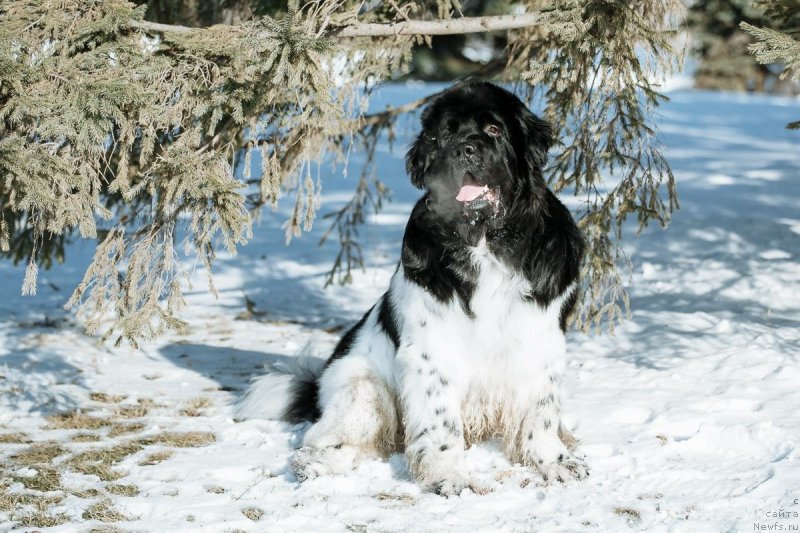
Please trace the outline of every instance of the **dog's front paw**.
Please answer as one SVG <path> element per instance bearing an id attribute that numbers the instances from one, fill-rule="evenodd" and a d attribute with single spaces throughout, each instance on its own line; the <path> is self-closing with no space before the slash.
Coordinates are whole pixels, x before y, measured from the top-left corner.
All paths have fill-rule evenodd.
<path id="1" fill-rule="evenodd" d="M 325 464 L 318 460 L 317 456 L 311 448 L 307 447 L 303 447 L 295 451 L 291 460 L 291 468 L 300 483 L 318 477 L 322 474 L 326 474 Z"/>
<path id="2" fill-rule="evenodd" d="M 469 481 L 466 475 L 457 474 L 456 475 L 448 476 L 444 478 L 426 481 L 424 484 L 427 489 L 441 496 L 447 497 L 459 495 L 463 490 L 469 486 Z"/>
<path id="3" fill-rule="evenodd" d="M 460 452 L 441 453 L 432 453 L 425 455 L 423 460 L 412 463 L 412 473 L 419 483 L 427 490 L 446 497 L 459 495 L 470 483 Z"/>
<path id="4" fill-rule="evenodd" d="M 300 448 L 295 451 L 291 460 L 291 467 L 298 481 L 302 482 L 326 475 L 346 473 L 354 468 L 358 458 L 358 452 L 354 447 L 337 445 L 323 448 L 316 448 L 305 446 Z"/>
<path id="5" fill-rule="evenodd" d="M 560 454 L 556 461 L 546 464 L 537 465 L 545 482 L 553 483 L 566 483 L 572 480 L 582 480 L 589 476 L 589 468 L 585 461 L 570 454 Z"/>

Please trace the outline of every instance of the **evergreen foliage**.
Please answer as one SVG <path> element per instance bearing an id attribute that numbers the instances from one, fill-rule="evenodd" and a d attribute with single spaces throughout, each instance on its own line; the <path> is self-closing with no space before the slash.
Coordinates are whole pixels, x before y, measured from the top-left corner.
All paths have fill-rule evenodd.
<path id="1" fill-rule="evenodd" d="M 532 57 L 529 70 L 521 75 L 537 87 L 545 87 L 546 117 L 567 142 L 556 154 L 551 169 L 550 182 L 556 192 L 567 189 L 586 201 L 578 222 L 588 243 L 588 258 L 582 277 L 588 282 L 578 320 L 584 327 L 607 320 L 611 325 L 628 306 L 620 271 L 612 265 L 628 264 L 628 260 L 620 246 L 624 222 L 633 214 L 640 231 L 653 220 L 665 226 L 671 213 L 678 205 L 674 177 L 657 141 L 650 113 L 665 97 L 659 94 L 653 81 L 657 74 L 679 67 L 670 43 L 676 37 L 675 32 L 662 30 L 660 23 L 680 10 L 680 2 L 575 2 L 562 4 L 562 9 L 542 12 L 546 20 L 558 30 L 518 41 L 512 53 Z M 606 183 L 610 174 L 616 182 L 611 188 Z"/>
<path id="2" fill-rule="evenodd" d="M 688 5 L 687 27 L 691 30 L 695 52 L 699 60 L 694 76 L 697 87 L 707 89 L 736 90 L 740 91 L 749 90 L 763 91 L 769 75 L 767 68 L 758 64 L 748 52 L 748 46 L 753 40 L 739 27 L 740 21 L 747 20 L 755 24 L 763 24 L 766 20 L 762 11 L 755 6 L 751 0 L 695 0 Z"/>
<path id="3" fill-rule="evenodd" d="M 746 22 L 741 23 L 741 28 L 752 36 L 756 42 L 749 47 L 750 52 L 754 54 L 758 62 L 764 64 L 781 63 L 784 67 L 780 75 L 780 79 L 790 79 L 796 82 L 800 82 L 800 3 L 796 0 L 761 0 L 753 3 L 758 7 L 762 9 L 770 21 L 774 21 L 771 28 L 755 26 Z M 800 129 L 800 120 L 788 123 L 787 128 L 792 129 Z"/>
<path id="4" fill-rule="evenodd" d="M 37 268 L 63 259 L 64 245 L 72 238 L 99 239 L 94 259 L 68 304 L 84 313 L 89 332 L 131 342 L 187 326 L 179 317 L 183 288 L 180 249 L 193 254 L 209 272 L 218 246 L 233 252 L 249 239 L 252 223 L 265 205 L 275 206 L 281 196 L 292 196 L 295 207 L 286 225 L 287 241 L 310 227 L 316 216 L 319 188 L 309 164 L 331 154 L 343 160 L 353 150 L 365 150 L 370 162 L 380 136 L 391 132 L 398 117 L 423 105 L 424 100 L 366 117 L 362 111 L 375 84 L 408 71 L 413 46 L 430 42 L 430 34 L 341 37 L 342 31 L 365 24 L 461 16 L 457 1 L 371 3 L 323 0 L 301 6 L 290 2 L 282 14 L 203 28 L 157 25 L 145 20 L 145 8 L 123 0 L 6 0 L 0 7 L 0 248 L 5 255 L 29 264 L 22 292 L 35 294 Z M 527 98 L 545 97 L 547 114 L 564 144 L 556 149 L 550 180 L 557 190 L 568 190 L 587 201 L 580 220 L 592 249 L 585 266 L 588 284 L 579 324 L 587 326 L 618 318 L 627 306 L 618 268 L 626 262 L 618 244 L 625 219 L 634 215 L 641 228 L 652 220 L 665 223 L 676 204 L 674 179 L 656 141 L 650 114 L 661 100 L 653 74 L 672 69 L 678 55 L 669 45 L 679 0 L 531 0 L 524 4 L 527 12 L 540 14 L 537 25 L 507 32 L 501 73 L 494 69 L 483 74 L 516 83 Z M 371 175 L 367 164 L 352 201 L 333 217 L 343 251 L 329 277 L 345 279 L 362 260 L 356 237 L 366 209 L 379 209 L 388 189 Z M 255 151 L 261 155 L 261 169 L 251 165 Z M 233 175 L 238 165 L 244 169 L 242 180 Z"/>

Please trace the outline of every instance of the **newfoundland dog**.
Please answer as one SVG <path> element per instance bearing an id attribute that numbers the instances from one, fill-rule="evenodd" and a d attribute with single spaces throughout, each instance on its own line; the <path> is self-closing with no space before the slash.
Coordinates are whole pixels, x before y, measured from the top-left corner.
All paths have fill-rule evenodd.
<path id="1" fill-rule="evenodd" d="M 239 406 L 239 416 L 313 421 L 291 463 L 299 480 L 351 470 L 363 456 L 385 456 L 404 449 L 411 472 L 424 487 L 444 495 L 457 494 L 471 482 L 464 462 L 465 448 L 486 437 L 499 437 L 510 460 L 537 468 L 545 480 L 562 482 L 588 475 L 587 465 L 570 450 L 572 441 L 560 421 L 560 384 L 565 368 L 565 326 L 577 298 L 577 285 L 584 243 L 570 212 L 547 187 L 542 172 L 553 137 L 548 124 L 533 114 L 515 95 L 496 85 L 472 82 L 456 85 L 435 98 L 422 113 L 422 130 L 406 154 L 406 168 L 414 185 L 425 192 L 411 213 L 403 238 L 401 259 L 387 292 L 343 337 L 327 361 L 288 373 L 273 372 L 257 379 Z"/>

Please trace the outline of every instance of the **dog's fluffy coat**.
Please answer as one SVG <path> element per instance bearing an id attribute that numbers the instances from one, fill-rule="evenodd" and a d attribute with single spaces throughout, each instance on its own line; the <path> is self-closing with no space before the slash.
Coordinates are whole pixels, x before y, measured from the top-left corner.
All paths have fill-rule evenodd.
<path id="1" fill-rule="evenodd" d="M 570 213 L 547 188 L 541 173 L 551 141 L 550 128 L 509 91 L 487 83 L 466 83 L 453 87 L 434 100 L 422 114 L 422 130 L 407 153 L 406 164 L 412 183 L 426 192 L 412 211 L 404 236 L 401 261 L 386 293 L 342 339 L 326 363 L 290 374 L 270 373 L 257 380 L 239 407 L 241 416 L 314 421 L 291 462 L 299 480 L 352 469 L 362 456 L 385 456 L 404 448 L 411 472 L 425 487 L 445 495 L 456 494 L 470 482 L 462 459 L 466 445 L 489 436 L 501 437 L 510 460 L 536 467 L 546 479 L 563 481 L 588 475 L 587 467 L 565 446 L 560 419 L 559 385 L 565 368 L 564 327 L 575 302 L 583 242 Z"/>

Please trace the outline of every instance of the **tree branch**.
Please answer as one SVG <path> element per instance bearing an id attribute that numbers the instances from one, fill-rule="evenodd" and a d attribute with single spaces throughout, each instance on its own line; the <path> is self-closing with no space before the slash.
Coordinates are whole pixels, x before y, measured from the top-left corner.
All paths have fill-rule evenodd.
<path id="1" fill-rule="evenodd" d="M 425 20 L 405 20 L 400 22 L 383 24 L 377 23 L 356 23 L 352 25 L 330 29 L 325 34 L 331 37 L 351 38 L 356 37 L 382 37 L 400 35 L 445 35 L 479 33 L 525 28 L 539 24 L 539 14 L 524 14 L 522 15 L 511 15 L 476 17 L 464 17 L 429 21 Z M 128 26 L 146 31 L 166 33 L 185 33 L 200 29 L 177 25 L 171 25 L 141 20 L 132 20 Z"/>
<path id="2" fill-rule="evenodd" d="M 540 19 L 539 14 L 525 14 L 521 15 L 511 15 L 476 17 L 464 17 L 431 21 L 415 20 L 407 20 L 395 23 L 386 24 L 372 23 L 358 23 L 338 29 L 334 29 L 330 32 L 332 36 L 347 37 L 385 36 L 404 35 L 443 35 L 481 33 L 530 27 L 538 24 Z"/>

